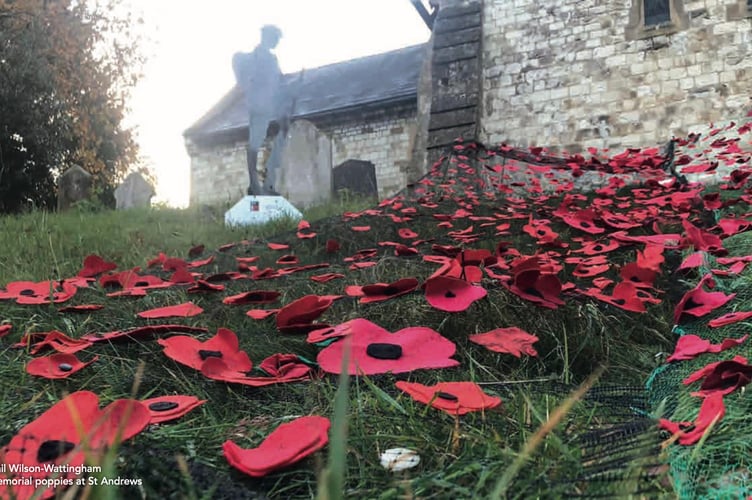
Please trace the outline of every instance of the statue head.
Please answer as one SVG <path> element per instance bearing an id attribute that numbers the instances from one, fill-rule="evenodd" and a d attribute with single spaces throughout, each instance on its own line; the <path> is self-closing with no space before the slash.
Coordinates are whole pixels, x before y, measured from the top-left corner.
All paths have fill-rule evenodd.
<path id="1" fill-rule="evenodd" d="M 269 49 L 272 49 L 276 47 L 279 41 L 282 36 L 282 32 L 277 26 L 271 25 L 264 25 L 261 30 L 261 45 Z"/>

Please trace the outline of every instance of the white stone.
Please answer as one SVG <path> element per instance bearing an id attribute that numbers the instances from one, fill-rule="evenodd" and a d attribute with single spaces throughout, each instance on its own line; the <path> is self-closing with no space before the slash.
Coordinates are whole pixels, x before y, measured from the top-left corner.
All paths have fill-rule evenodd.
<path id="1" fill-rule="evenodd" d="M 253 196 L 247 195 L 240 200 L 230 209 L 225 214 L 225 225 L 230 227 L 235 226 L 246 226 L 263 224 L 276 219 L 288 217 L 298 220 L 302 219 L 302 213 L 284 198 L 280 196 Z"/>
<path id="2" fill-rule="evenodd" d="M 405 448 L 394 448 L 384 451 L 380 456 L 380 464 L 386 469 L 392 472 L 398 472 L 412 468 L 416 466 L 420 463 L 420 457 L 416 451 Z"/>

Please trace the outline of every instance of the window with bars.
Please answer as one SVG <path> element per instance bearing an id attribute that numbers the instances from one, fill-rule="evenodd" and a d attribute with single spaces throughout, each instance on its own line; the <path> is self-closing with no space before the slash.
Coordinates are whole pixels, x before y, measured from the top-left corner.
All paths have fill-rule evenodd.
<path id="1" fill-rule="evenodd" d="M 671 21 L 670 0 L 643 0 L 644 16 L 644 25 L 647 27 L 658 26 L 672 22 Z M 746 0 L 751 3 L 752 3 L 752 0 Z"/>

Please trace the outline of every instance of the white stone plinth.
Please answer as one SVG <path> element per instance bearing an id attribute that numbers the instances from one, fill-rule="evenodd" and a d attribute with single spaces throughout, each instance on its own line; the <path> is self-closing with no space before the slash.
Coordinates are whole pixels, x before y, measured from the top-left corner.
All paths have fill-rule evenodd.
<path id="1" fill-rule="evenodd" d="M 253 196 L 247 195 L 239 201 L 230 209 L 225 214 L 225 222 L 226 226 L 243 226 L 263 224 L 272 220 L 284 217 L 289 217 L 299 220 L 303 217 L 302 213 L 285 199 L 283 196 Z"/>

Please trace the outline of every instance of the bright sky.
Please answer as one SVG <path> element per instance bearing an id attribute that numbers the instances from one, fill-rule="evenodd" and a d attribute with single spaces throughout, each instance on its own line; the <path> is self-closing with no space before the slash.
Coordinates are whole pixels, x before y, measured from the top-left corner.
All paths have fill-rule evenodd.
<path id="1" fill-rule="evenodd" d="M 284 33 L 276 52 L 282 71 L 290 72 L 390 50 L 427 41 L 430 33 L 409 0 L 129 0 L 135 12 L 143 14 L 148 35 L 152 40 L 149 51 L 151 58 L 144 69 L 145 77 L 133 93 L 132 112 L 126 125 L 135 125 L 142 156 L 158 177 L 157 200 L 176 206 L 187 206 L 189 194 L 189 158 L 185 150 L 182 133 L 216 103 L 235 83 L 230 61 L 235 51 L 251 51 L 259 41 L 261 25 L 276 24 Z"/>

